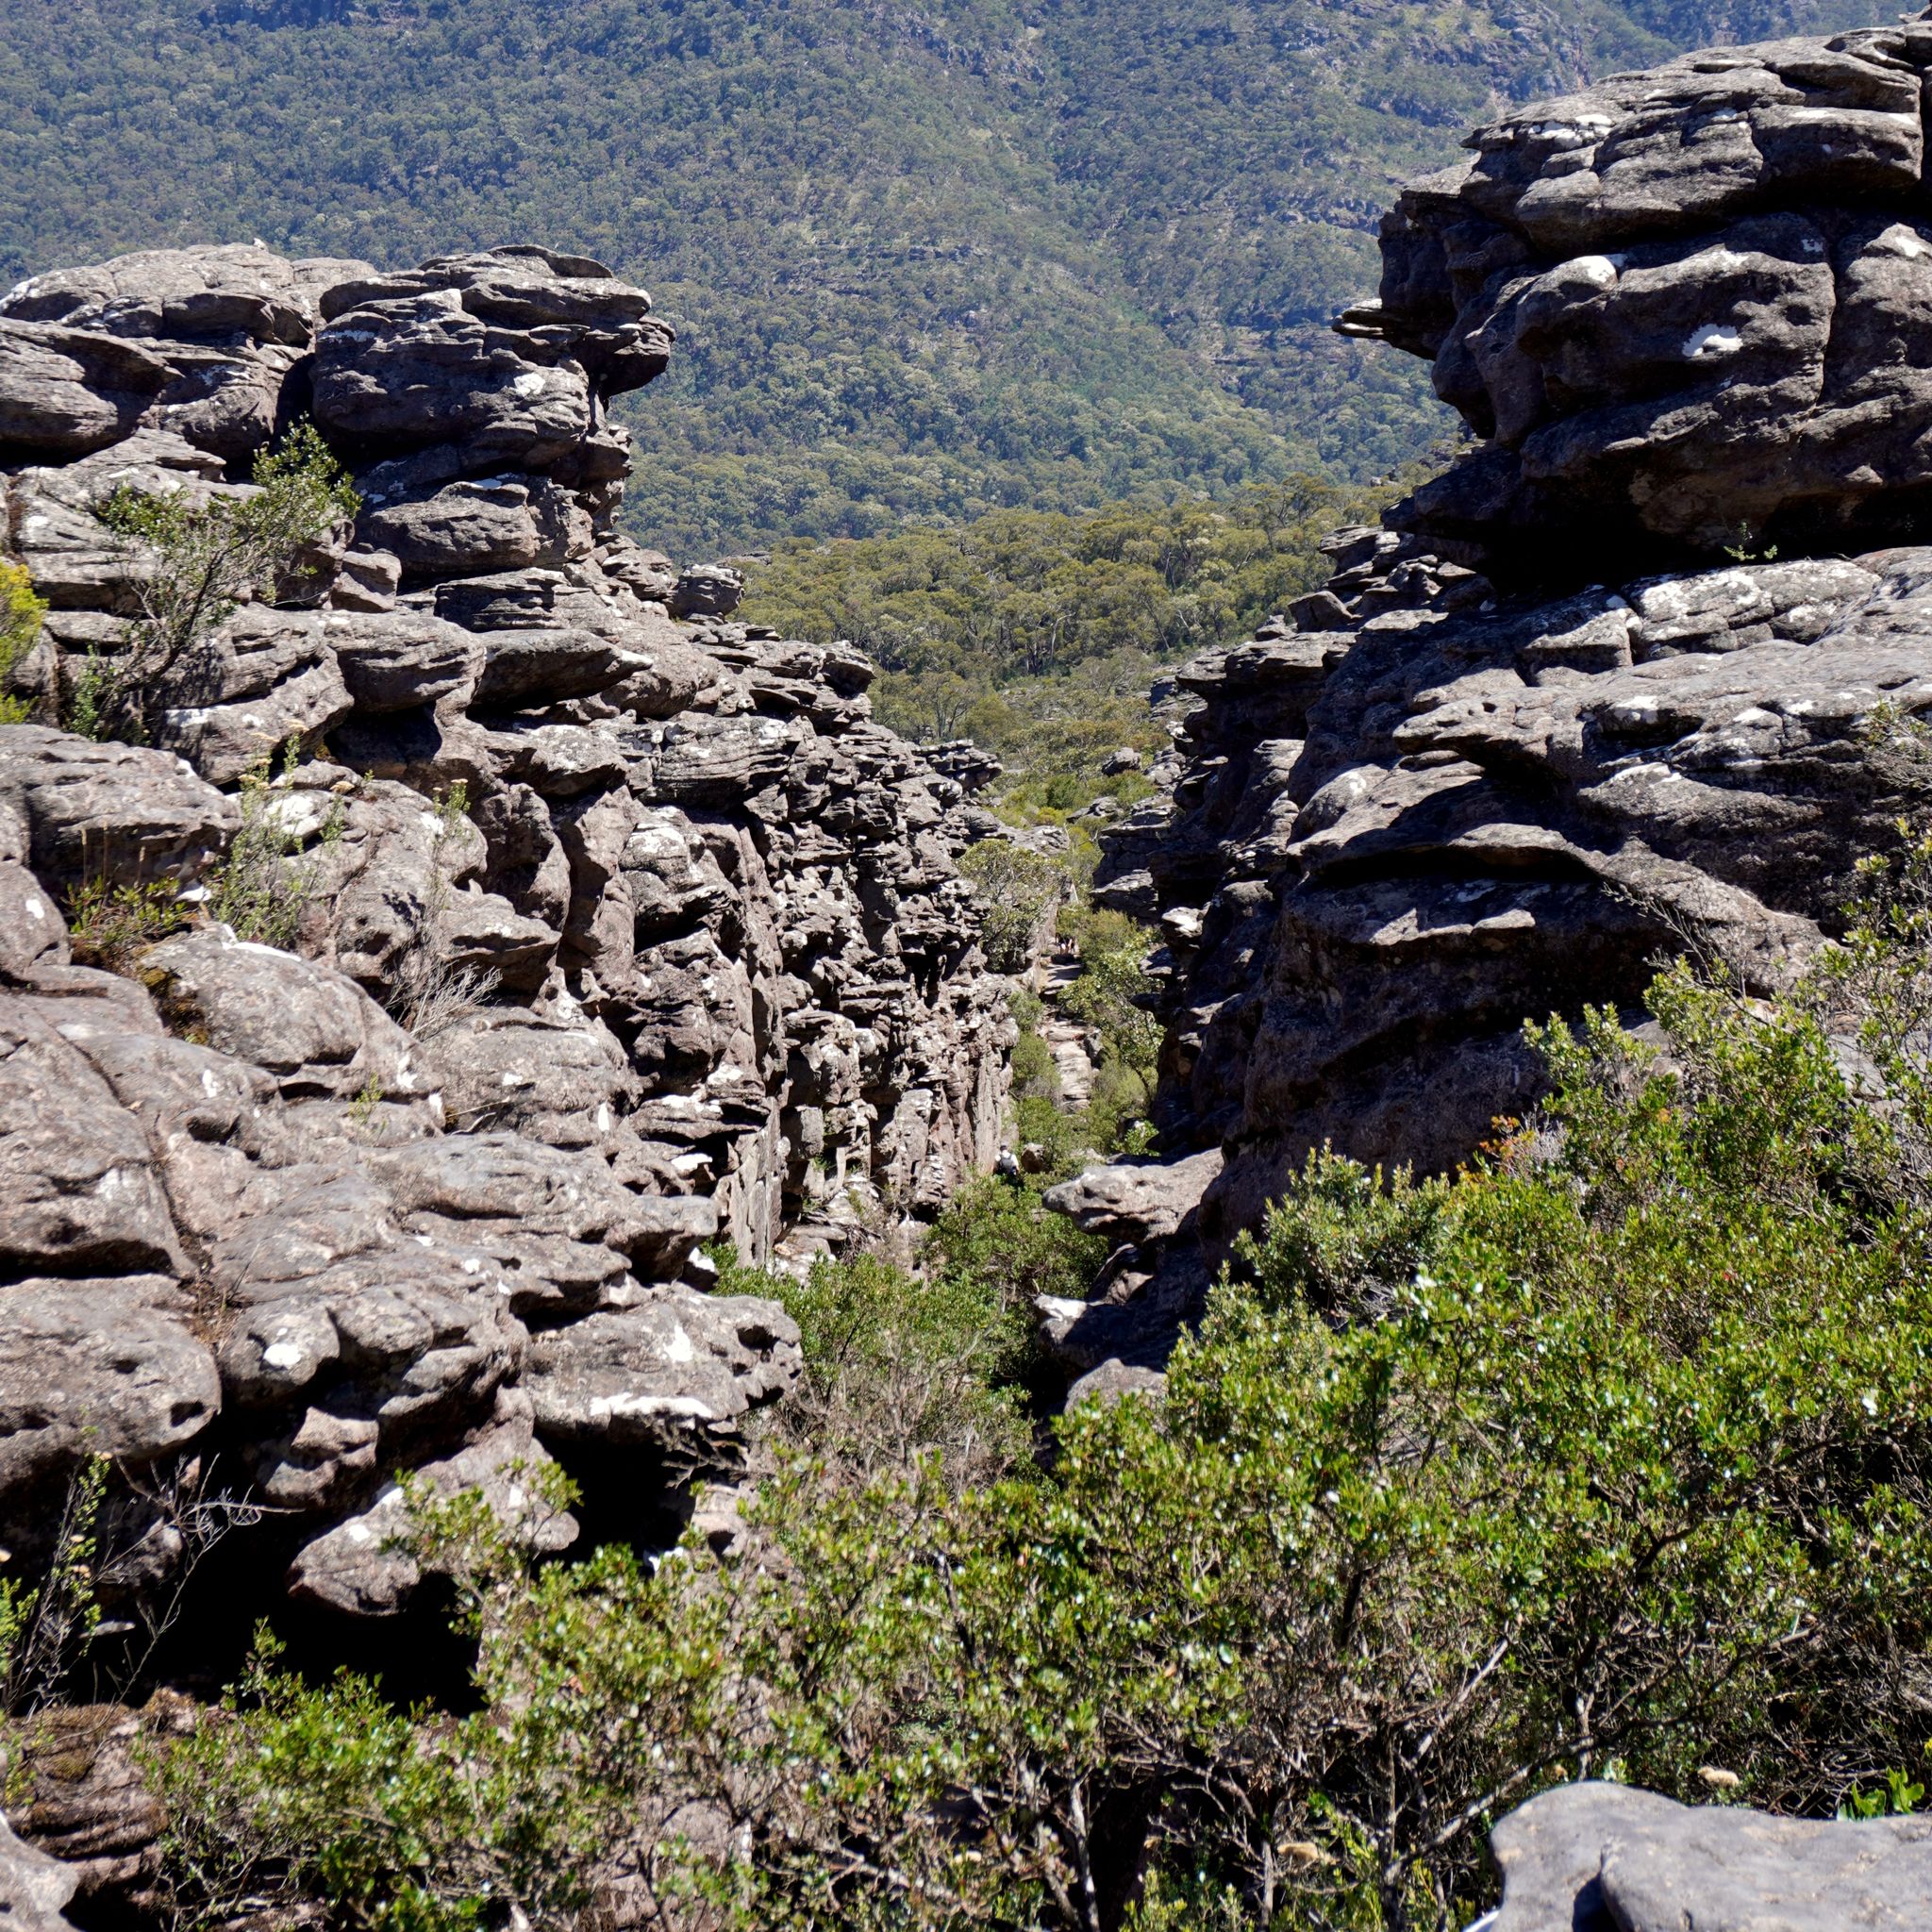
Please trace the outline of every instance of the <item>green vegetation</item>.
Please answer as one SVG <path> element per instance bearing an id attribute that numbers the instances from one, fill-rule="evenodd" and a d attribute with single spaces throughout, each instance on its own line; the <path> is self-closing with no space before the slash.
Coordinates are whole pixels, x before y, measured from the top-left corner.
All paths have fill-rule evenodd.
<path id="1" fill-rule="evenodd" d="M 292 738 L 283 746 L 279 779 L 266 750 L 242 774 L 239 791 L 240 824 L 224 855 L 210 863 L 194 890 L 184 892 L 182 880 L 172 877 L 110 885 L 103 875 L 83 880 L 67 894 L 65 912 L 75 956 L 80 962 L 122 973 L 132 970 L 142 950 L 206 917 L 230 927 L 240 939 L 291 950 L 316 890 L 315 864 L 302 857 L 307 841 L 286 813 L 287 786 L 299 757 L 299 741 Z M 318 836 L 325 848 L 340 841 L 346 818 L 338 800 L 325 815 Z"/>
<path id="2" fill-rule="evenodd" d="M 315 887 L 313 867 L 299 858 L 306 841 L 281 808 L 287 793 L 278 788 L 266 752 L 242 775 L 240 792 L 241 823 L 224 857 L 210 872 L 207 910 L 214 920 L 230 927 L 238 938 L 292 950 Z M 319 836 L 325 847 L 340 840 L 345 817 L 338 800 L 325 815 Z M 291 738 L 283 748 L 281 781 L 285 787 L 299 758 L 299 741 Z"/>
<path id="3" fill-rule="evenodd" d="M 180 882 L 173 878 L 112 883 L 99 875 L 80 881 L 66 897 L 65 913 L 74 958 L 79 963 L 118 973 L 127 973 L 140 951 L 187 925 L 192 918 L 192 907 L 182 902 Z"/>
<path id="4" fill-rule="evenodd" d="M 681 335 L 673 373 L 629 413 L 639 434 L 632 525 L 678 554 L 795 535 L 868 537 L 909 519 L 966 519 L 1001 507 L 1074 508 L 1129 495 L 1222 494 L 1303 468 L 1361 477 L 1391 470 L 1440 434 L 1443 418 L 1419 362 L 1330 336 L 1327 317 L 1374 283 L 1374 225 L 1402 177 L 1456 159 L 1460 132 L 1506 104 L 1709 40 L 1879 19 L 1862 0 L 1562 0 L 1529 18 L 1501 0 L 1289 5 L 1242 12 L 1203 0 L 955 0 L 895 13 L 832 0 L 0 0 L 7 58 L 0 62 L 0 279 L 143 246 L 220 240 L 396 264 L 520 237 L 600 257 L 651 287 Z"/>
<path id="5" fill-rule="evenodd" d="M 1124 742 L 1156 748 L 1142 697 L 1159 662 L 1231 639 L 1327 577 L 1318 542 L 1342 523 L 1374 521 L 1394 491 L 1388 488 L 1349 490 L 1303 475 L 1239 493 L 1223 503 L 1121 504 L 1080 515 L 1008 510 L 946 529 L 910 528 L 866 541 L 790 541 L 749 569 L 745 616 L 818 642 L 849 638 L 871 655 L 885 673 L 874 692 L 880 718 L 918 741 L 966 737 L 1037 774 L 1074 773 Z"/>
<path id="6" fill-rule="evenodd" d="M 110 1466 L 106 1457 L 94 1457 L 81 1466 L 66 1490 L 42 1581 L 32 1586 L 15 1577 L 0 1577 L 0 1712 L 10 1719 L 28 1715 L 53 1700 L 100 1629 L 102 1615 L 95 1589 L 100 1519 Z"/>
<path id="7" fill-rule="evenodd" d="M 32 701 L 8 690 L 13 675 L 38 640 L 46 606 L 35 593 L 25 567 L 0 559 L 0 724 L 25 723 L 30 715 Z"/>
<path id="8" fill-rule="evenodd" d="M 478 1654 L 475 1717 L 399 1712 L 357 1679 L 308 1687 L 262 1663 L 216 1723 L 164 1751 L 184 1909 L 219 1917 L 242 1897 L 327 1896 L 345 1924 L 423 1927 L 564 1919 L 589 1904 L 598 1859 L 626 1842 L 654 1897 L 704 1896 L 725 1924 L 773 1927 L 1385 1928 L 1459 1925 L 1492 1894 L 1480 1845 L 1489 1820 L 1546 1785 L 1585 1774 L 1815 1814 L 1915 1804 L 1929 1733 L 1919 1686 L 1932 1634 L 1932 1085 L 1920 1048 L 1932 1016 L 1932 838 L 1911 836 L 1896 858 L 1867 863 L 1847 942 L 1790 996 L 1765 1003 L 1678 966 L 1652 989 L 1664 1056 L 1602 1014 L 1540 1034 L 1556 1087 L 1541 1116 L 1453 1181 L 1381 1178 L 1323 1155 L 1291 1187 L 1173 1362 L 1164 1396 L 1084 1406 L 1054 1427 L 1050 1454 L 982 1479 L 961 1459 L 962 1421 L 1015 1374 L 999 1314 L 1088 1258 L 1035 1249 L 1028 1191 L 991 1184 L 937 1236 L 924 1293 L 872 1259 L 794 1292 L 822 1416 L 775 1446 L 743 1555 L 644 1566 L 625 1551 L 535 1568 L 467 1501 L 424 1508 L 418 1533 L 455 1564 Z M 966 1375 L 875 1454 L 876 1411 L 841 1390 L 927 1382 L 950 1358 Z"/>
<path id="9" fill-rule="evenodd" d="M 305 577 L 304 553 L 353 518 L 359 504 L 344 472 L 311 425 L 304 424 L 255 461 L 253 491 L 195 501 L 187 491 L 160 496 L 122 485 L 93 507 L 97 519 L 136 552 L 141 567 L 134 575 L 142 614 L 128 625 L 123 646 L 110 659 L 91 653 L 65 694 L 69 726 L 87 736 L 146 742 L 166 708 L 204 697 L 212 639 L 242 600 L 253 592 L 271 602 L 277 592 L 299 589 Z"/>
<path id="10" fill-rule="evenodd" d="M 805 1281 L 743 1267 L 724 1246 L 713 1250 L 724 1291 L 779 1299 L 799 1325 L 805 1366 L 804 1382 L 774 1419 L 778 1441 L 792 1454 L 813 1458 L 828 1479 L 849 1489 L 887 1473 L 910 1474 L 931 1461 L 949 1489 L 1003 1478 L 1023 1463 L 1032 1444 L 1026 1392 L 1037 1373 L 1033 1331 L 1037 1295 L 1079 1295 L 1106 1257 L 1106 1243 L 1041 1206 L 1046 1176 L 1017 1182 L 983 1175 L 963 1188 L 923 1239 L 915 1273 L 871 1252 L 816 1262 Z"/>
<path id="11" fill-rule="evenodd" d="M 959 872 L 974 885 L 982 918 L 982 946 L 991 969 L 1003 974 L 1026 972 L 1051 930 L 1069 882 L 1067 868 L 1052 858 L 999 838 L 978 841 L 959 856 Z"/>
<path id="12" fill-rule="evenodd" d="M 1147 1152 L 1148 1113 L 1156 1088 L 1162 1027 L 1152 1008 L 1152 991 L 1144 962 L 1155 937 L 1130 918 L 1106 908 L 1069 907 L 1059 917 L 1060 937 L 1074 947 L 1081 966 L 1076 976 L 1058 998 L 1060 1010 L 1087 1026 L 1099 1042 L 1099 1059 L 1084 1124 L 1091 1146 L 1105 1154 Z"/>

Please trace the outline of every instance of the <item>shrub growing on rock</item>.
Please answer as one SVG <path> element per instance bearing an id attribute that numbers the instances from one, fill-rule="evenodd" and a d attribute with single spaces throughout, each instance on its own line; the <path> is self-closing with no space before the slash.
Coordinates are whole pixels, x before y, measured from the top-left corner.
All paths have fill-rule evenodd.
<path id="1" fill-rule="evenodd" d="M 1788 998 L 1764 1003 L 1678 967 L 1653 989 L 1661 1051 L 1602 1014 L 1540 1034 L 1556 1086 L 1543 1116 L 1450 1183 L 1377 1178 L 1329 1155 L 1310 1161 L 1172 1363 L 1164 1396 L 1084 1405 L 1058 1425 L 1050 1469 L 965 1489 L 901 1455 L 856 1484 L 791 1460 L 762 1488 L 746 1553 L 720 1563 L 693 1554 L 647 1576 L 622 1554 L 536 1574 L 480 1537 L 470 1574 L 484 1718 L 385 1731 L 400 1765 L 308 1822 L 286 1871 L 331 1873 L 367 1923 L 453 1924 L 514 1905 L 536 1917 L 616 1869 L 591 1820 L 631 1819 L 629 1862 L 663 1898 L 687 1886 L 737 1924 L 777 1926 L 1453 1925 L 1483 1903 L 1485 1823 L 1544 1786 L 1591 1774 L 1701 1796 L 1712 1772 L 1750 1803 L 1821 1813 L 1922 1755 L 1932 1593 L 1932 1089 L 1922 1056 L 1932 1002 L 1932 841 L 1871 869 L 1846 944 Z M 297 1723 L 270 1682 L 176 1762 L 183 1829 L 242 1858 L 256 1807 L 324 1789 L 340 1754 L 375 1734 L 365 1690 L 306 1693 Z M 445 1819 L 415 1795 L 430 1788 L 491 1794 Z"/>
<path id="2" fill-rule="evenodd" d="M 23 566 L 0 560 L 0 724 L 25 723 L 31 709 L 30 700 L 9 689 L 14 675 L 38 640 L 46 605 L 33 591 L 29 575 Z"/>
<path id="3" fill-rule="evenodd" d="M 303 574 L 302 554 L 355 517 L 359 502 L 345 473 L 314 428 L 305 423 L 254 464 L 255 491 L 195 502 L 184 491 L 160 497 L 124 485 L 93 506 L 96 518 L 135 550 L 142 563 L 134 575 L 142 613 L 129 625 L 124 647 L 111 660 L 90 654 L 65 696 L 70 726 L 91 737 L 147 741 L 163 708 L 192 699 L 210 641 L 242 598 L 253 594 L 267 602 Z"/>

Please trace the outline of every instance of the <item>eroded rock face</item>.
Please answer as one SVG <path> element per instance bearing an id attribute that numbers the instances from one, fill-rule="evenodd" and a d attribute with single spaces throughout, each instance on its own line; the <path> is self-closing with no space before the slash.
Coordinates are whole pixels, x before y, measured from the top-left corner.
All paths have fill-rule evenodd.
<path id="1" fill-rule="evenodd" d="M 1931 475 L 1932 384 L 1914 347 L 1932 326 L 1932 228 L 1923 196 L 1923 77 L 1932 63 L 1932 24 L 1919 23 L 1697 54 L 1519 112 L 1471 136 L 1472 159 L 1408 187 L 1384 224 L 1382 296 L 1343 322 L 1433 359 L 1436 390 L 1488 441 L 1398 510 L 1395 525 L 1515 575 L 1615 571 L 1765 544 L 1853 552 L 1922 533 Z"/>
<path id="2" fill-rule="evenodd" d="M 1784 983 L 1836 927 L 1853 868 L 1928 791 L 1927 763 L 1887 720 L 1932 713 L 1932 548 L 1858 535 L 1917 528 L 1916 371 L 1932 361 L 1932 241 L 1920 241 L 1920 61 L 1932 59 L 1932 25 L 1698 55 L 1481 130 L 1465 167 L 1410 187 L 1384 228 L 1384 300 L 1344 321 L 1435 359 L 1439 385 L 1490 441 L 1373 529 L 1341 530 L 1326 543 L 1335 575 L 1244 642 L 1202 654 L 1175 675 L 1191 697 L 1168 790 L 1109 832 L 1099 896 L 1159 919 L 1170 1022 L 1158 1109 L 1166 1146 L 1226 1153 L 1193 1223 L 1210 1251 L 1261 1210 L 1308 1153 L 1327 1142 L 1358 1159 L 1448 1170 L 1538 1100 L 1542 1072 L 1522 1023 L 1599 1003 L 1633 1011 L 1660 957 L 1697 948 L 1763 991 Z"/>
<path id="3" fill-rule="evenodd" d="M 266 1507 L 296 1598 L 358 1616 L 402 1610 L 421 1577 L 395 1540 L 406 1472 L 441 1492 L 475 1485 L 538 1550 L 565 1548 L 578 1525 L 542 1501 L 551 1457 L 627 1478 L 637 1497 L 739 1467 L 745 1419 L 797 1375 L 797 1333 L 774 1303 L 710 1296 L 702 1242 L 726 1238 L 750 1260 L 838 1243 L 864 1212 L 932 1209 L 995 1152 L 1009 1022 L 955 856 L 977 830 L 959 784 L 871 721 L 865 659 L 732 623 L 740 580 L 720 566 L 682 571 L 615 530 L 627 446 L 607 406 L 662 370 L 672 341 L 643 292 L 581 258 L 509 247 L 384 275 L 361 263 L 289 262 L 254 248 L 154 252 L 34 278 L 0 301 L 0 526 L 52 608 L 25 683 L 49 717 L 85 654 L 117 650 L 144 568 L 92 514 L 110 488 L 235 496 L 271 432 L 307 410 L 353 471 L 364 506 L 282 606 L 244 602 L 152 711 L 149 745 L 94 744 L 45 723 L 0 728 L 0 1541 L 31 1564 L 81 1463 L 105 1452 L 134 1499 L 214 1481 Z M 179 902 L 164 936 L 70 932 L 63 910 L 137 884 Z M 289 908 L 269 943 L 210 915 L 264 897 Z M 147 1571 L 165 1575 L 171 1525 L 131 1503 Z"/>
<path id="4" fill-rule="evenodd" d="M 1899 1932 L 1926 1925 L 1932 1889 L 1932 1822 L 1911 1817 L 1862 1821 L 1778 1819 L 1740 1807 L 1688 1807 L 1641 1790 L 1613 1784 L 1581 1783 L 1548 1791 L 1508 1815 L 1494 1827 L 1491 1850 L 1504 1879 L 1504 1897 L 1491 1932 L 1679 1932 L 1682 1927 L 1778 1927 L 1780 1932 L 1833 1932 L 1849 1925 L 1894 1928 Z"/>

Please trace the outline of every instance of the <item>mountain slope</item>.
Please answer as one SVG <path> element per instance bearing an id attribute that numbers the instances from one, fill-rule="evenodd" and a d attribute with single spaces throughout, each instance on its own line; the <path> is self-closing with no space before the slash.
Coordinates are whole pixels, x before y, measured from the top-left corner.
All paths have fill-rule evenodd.
<path id="1" fill-rule="evenodd" d="M 1391 466 L 1441 429 L 1419 366 L 1326 335 L 1325 316 L 1373 278 L 1373 223 L 1398 177 L 1451 156 L 1458 130 L 1491 108 L 1681 42 L 1820 18 L 1810 0 L 1618 9 L 1599 0 L 1292 0 L 1232 6 L 1188 0 L 0 0 L 0 271 L 20 274 L 158 242 L 260 237 L 275 248 L 401 260 L 535 232 L 645 278 L 684 339 L 674 373 L 641 405 L 633 524 L 680 550 L 803 532 L 864 534 L 910 516 L 962 516 L 1006 503 L 1068 508 L 1139 491 L 1221 491 L 1316 463 L 1353 476 Z"/>

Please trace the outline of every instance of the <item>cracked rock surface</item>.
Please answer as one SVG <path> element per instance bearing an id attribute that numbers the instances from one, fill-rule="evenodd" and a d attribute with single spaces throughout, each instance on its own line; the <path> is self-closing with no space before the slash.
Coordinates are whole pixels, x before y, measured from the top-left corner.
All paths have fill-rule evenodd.
<path id="1" fill-rule="evenodd" d="M 1927 763 L 1893 721 L 1932 715 L 1932 549 L 1922 447 L 1932 353 L 1932 228 L 1921 182 L 1921 66 L 1932 62 L 1932 24 L 1692 56 L 1480 129 L 1463 166 L 1409 186 L 1383 227 L 1383 296 L 1341 323 L 1433 359 L 1438 386 L 1486 441 L 1372 528 L 1342 529 L 1325 542 L 1334 575 L 1245 641 L 1198 655 L 1174 680 L 1193 701 L 1152 799 L 1107 832 L 1098 898 L 1159 921 L 1167 1032 L 1156 1113 L 1169 1160 L 1216 1149 L 1225 1165 L 1204 1189 L 1123 1168 L 1081 1195 L 1130 1228 L 1178 1190 L 1193 1202 L 1183 1229 L 1136 1257 L 1068 1334 L 1093 1333 L 1126 1362 L 1155 1362 L 1200 1301 L 1171 1287 L 1190 1241 L 1208 1268 L 1324 1141 L 1360 1160 L 1447 1171 L 1538 1100 L 1541 1069 L 1522 1023 L 1606 1004 L 1632 1017 L 1659 958 L 1690 949 L 1724 961 L 1759 991 L 1780 985 L 1835 931 L 1854 867 L 1927 791 Z"/>
<path id="2" fill-rule="evenodd" d="M 644 294 L 591 261 L 520 245 L 394 273 L 241 247 L 156 251 L 33 278 L 0 299 L 0 530 L 50 608 L 42 641 L 15 678 L 46 721 L 86 654 L 120 649 L 145 559 L 92 515 L 109 489 L 244 494 L 253 455 L 306 412 L 353 472 L 363 507 L 286 603 L 242 602 L 188 675 L 157 696 L 149 744 L 94 743 L 43 722 L 0 727 L 0 1543 L 32 1562 L 82 1461 L 109 1456 L 151 1571 L 165 1571 L 167 1524 L 142 1518 L 139 1499 L 209 1481 L 268 1511 L 262 1589 L 358 1617 L 402 1611 L 421 1579 L 394 1541 L 403 1474 L 439 1492 L 477 1486 L 515 1532 L 554 1552 L 579 1531 L 541 1499 L 552 1457 L 671 1509 L 694 1477 L 737 1471 L 746 1418 L 797 1375 L 797 1331 L 775 1303 L 712 1295 L 702 1242 L 724 1238 L 751 1261 L 838 1244 L 862 1212 L 931 1210 L 995 1153 L 1010 1024 L 955 856 L 976 833 L 964 785 L 871 720 L 866 659 L 735 622 L 741 579 L 722 565 L 681 570 L 617 530 L 628 447 L 608 403 L 662 372 L 673 341 Z M 240 938 L 208 911 L 246 825 L 270 834 L 293 933 Z M 173 931 L 108 948 L 75 907 L 142 885 L 174 904 Z"/>

